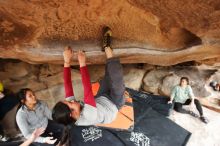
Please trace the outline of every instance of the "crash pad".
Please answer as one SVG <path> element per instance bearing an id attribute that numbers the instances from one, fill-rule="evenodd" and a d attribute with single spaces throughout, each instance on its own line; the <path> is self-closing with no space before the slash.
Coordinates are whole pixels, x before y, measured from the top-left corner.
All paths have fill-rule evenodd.
<path id="1" fill-rule="evenodd" d="M 98 126 L 112 129 L 125 130 L 133 130 L 134 124 L 134 114 L 132 98 L 127 95 L 125 97 L 125 105 L 118 111 L 116 119 L 111 123 L 107 124 L 99 124 L 95 126 Z M 100 87 L 100 86 L 99 82 L 94 82 L 96 83 L 92 83 L 92 87 L 93 95 L 95 96 L 97 93 Z"/>

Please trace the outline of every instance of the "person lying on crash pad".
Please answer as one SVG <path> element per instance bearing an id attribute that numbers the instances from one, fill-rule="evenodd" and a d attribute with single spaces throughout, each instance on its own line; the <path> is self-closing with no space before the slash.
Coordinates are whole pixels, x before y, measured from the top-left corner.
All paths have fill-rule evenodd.
<path id="1" fill-rule="evenodd" d="M 70 66 L 71 62 L 74 52 L 70 47 L 67 47 L 63 53 L 64 59 L 64 83 L 66 97 L 65 95 L 65 101 L 60 101 L 54 106 L 52 114 L 53 120 L 66 125 L 73 123 L 76 125 L 81 126 L 101 124 L 105 124 L 110 123 L 115 120 L 119 109 L 124 105 L 124 96 L 125 88 L 123 80 L 122 64 L 121 66 L 119 59 L 114 57 L 112 48 L 110 47 L 111 41 L 111 36 L 112 32 L 111 32 L 110 28 L 106 27 L 103 34 L 103 50 L 105 53 L 107 58 L 104 78 L 100 84 L 100 88 L 95 98 L 94 96 L 93 96 L 89 73 L 86 64 L 86 54 L 82 51 L 78 51 L 78 59 L 82 81 L 84 89 L 84 106 L 75 100 L 74 94 L 72 86 L 71 75 L 71 70 Z"/>

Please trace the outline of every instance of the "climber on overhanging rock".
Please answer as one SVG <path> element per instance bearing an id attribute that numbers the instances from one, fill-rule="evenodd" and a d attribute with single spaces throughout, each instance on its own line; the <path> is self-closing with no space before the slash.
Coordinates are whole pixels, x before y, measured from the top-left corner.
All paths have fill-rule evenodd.
<path id="1" fill-rule="evenodd" d="M 123 80 L 123 76 L 122 67 L 118 58 L 113 57 L 113 51 L 111 47 L 111 32 L 110 28 L 106 27 L 105 26 L 103 36 L 103 43 L 102 50 L 105 52 L 107 59 L 104 79 L 101 81 L 100 88 L 97 95 L 94 98 L 92 91 L 89 74 L 87 69 L 86 62 L 86 54 L 82 51 L 78 51 L 78 58 L 84 91 L 84 105 L 80 104 L 80 102 L 76 101 L 74 95 L 72 87 L 71 74 L 70 66 L 74 51 L 69 47 L 66 48 L 63 54 L 64 58 L 64 83 L 66 96 L 65 101 L 61 101 L 57 103 L 53 109 L 52 115 L 54 120 L 58 122 L 66 125 L 70 124 L 74 122 L 76 126 L 77 125 L 82 126 L 90 125 L 111 123 L 115 119 L 119 109 L 124 105 L 124 96 L 125 88 Z"/>
<path id="2" fill-rule="evenodd" d="M 196 107 L 200 115 L 201 122 L 208 123 L 208 119 L 203 116 L 203 110 L 201 105 L 198 99 L 196 99 L 193 93 L 191 86 L 189 84 L 189 79 L 186 77 L 182 77 L 180 80 L 180 81 L 179 85 L 175 86 L 172 91 L 171 93 L 170 100 L 168 103 L 170 103 L 174 102 L 174 110 L 181 113 L 189 114 L 195 117 L 200 117 L 192 111 L 189 111 L 182 108 L 182 106 L 186 105 L 190 105 L 192 110 L 196 105 Z"/>

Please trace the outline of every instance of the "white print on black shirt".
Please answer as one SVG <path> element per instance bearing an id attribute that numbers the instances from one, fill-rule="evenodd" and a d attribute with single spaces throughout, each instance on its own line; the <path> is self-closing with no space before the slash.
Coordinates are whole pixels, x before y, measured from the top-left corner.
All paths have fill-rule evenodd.
<path id="1" fill-rule="evenodd" d="M 132 141 L 135 145 L 140 146 L 150 146 L 150 140 L 147 136 L 142 133 L 136 132 L 132 132 L 131 134 L 130 141 Z"/>
<path id="2" fill-rule="evenodd" d="M 93 141 L 101 137 L 102 137 L 102 130 L 94 127 L 90 127 L 82 130 L 82 135 L 85 143 L 86 142 L 90 140 Z"/>

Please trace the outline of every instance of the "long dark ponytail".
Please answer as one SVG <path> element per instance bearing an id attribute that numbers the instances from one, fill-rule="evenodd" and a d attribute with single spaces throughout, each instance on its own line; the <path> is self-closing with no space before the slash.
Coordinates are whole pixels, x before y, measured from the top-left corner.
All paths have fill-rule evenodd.
<path id="1" fill-rule="evenodd" d="M 69 107 L 65 104 L 62 102 L 58 102 L 54 107 L 52 111 L 52 116 L 53 120 L 57 122 L 58 123 L 65 125 L 65 127 L 62 133 L 62 136 L 60 142 L 61 145 L 65 144 L 70 145 L 71 141 L 70 136 L 70 131 L 73 123 L 74 125 L 75 121 L 71 116 L 70 118 L 71 111 Z"/>
<path id="2" fill-rule="evenodd" d="M 72 126 L 73 122 L 72 124 L 65 125 L 64 130 L 63 128 L 62 136 L 60 141 L 60 145 L 64 145 L 65 143 L 65 146 L 70 146 L 72 142 L 71 137 L 70 139 L 70 135 L 71 131 L 70 133 Z"/>

